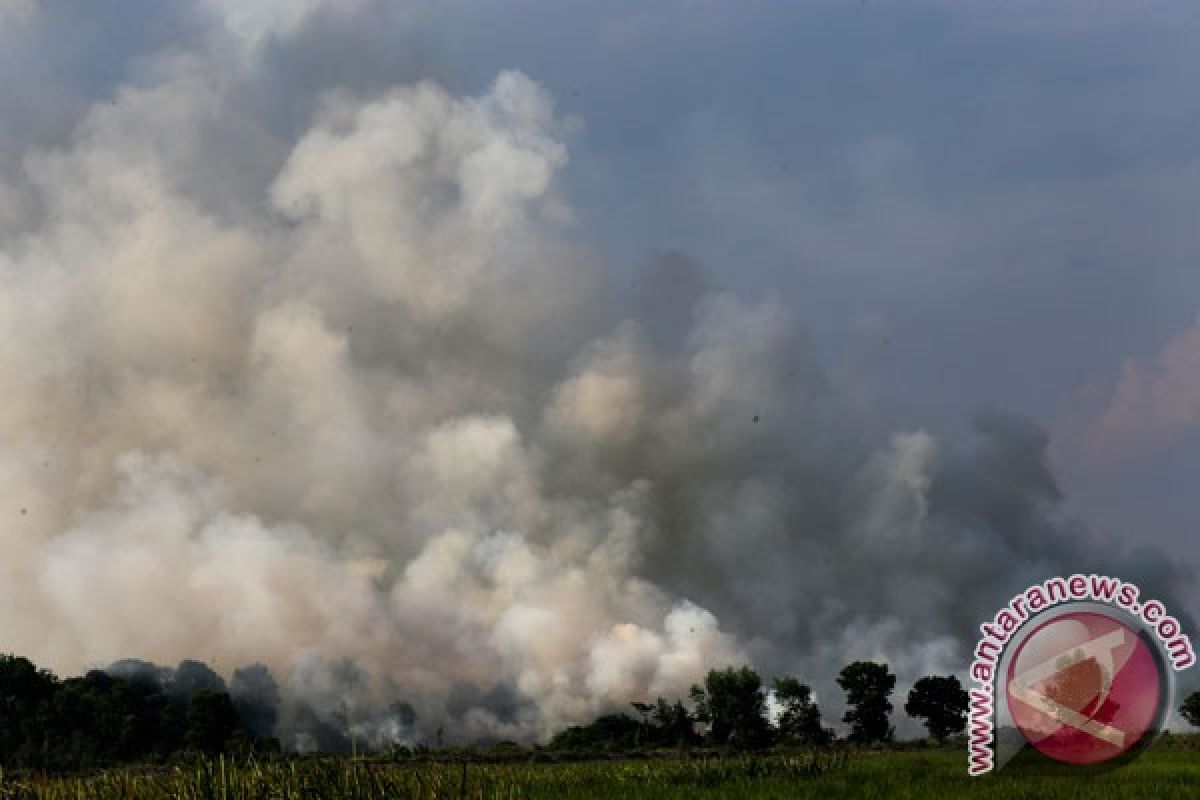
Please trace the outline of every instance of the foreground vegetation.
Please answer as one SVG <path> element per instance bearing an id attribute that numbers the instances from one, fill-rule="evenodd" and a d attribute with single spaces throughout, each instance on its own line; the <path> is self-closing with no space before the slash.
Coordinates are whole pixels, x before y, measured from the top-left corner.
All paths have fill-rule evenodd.
<path id="1" fill-rule="evenodd" d="M 682 700 L 632 704 L 636 717 L 616 712 L 562 731 L 544 746 L 525 748 L 511 742 L 455 748 L 387 744 L 362 758 L 286 755 L 272 736 L 278 695 L 264 668 L 236 671 L 228 693 L 222 679 L 199 662 L 183 662 L 165 678 L 140 662 L 63 680 L 19 657 L 0 656 L 0 800 L 104 800 L 120 798 L 235 800 L 433 798 L 777 798 L 1128 797 L 1179 798 L 1195 796 L 1200 782 L 1200 736 L 1166 736 L 1132 765 L 1107 771 L 1006 769 L 987 778 L 968 779 L 961 735 L 966 695 L 953 677 L 929 676 L 914 684 L 904 710 L 925 722 L 931 741 L 895 743 L 890 718 L 895 677 L 885 665 L 856 661 L 842 670 L 838 682 L 846 692 L 848 736 L 839 741 L 824 724 L 809 687 L 792 678 L 775 679 L 771 692 L 778 714 L 766 714 L 766 690 L 757 673 L 747 667 L 714 670 Z M 1196 723 L 1199 695 L 1192 695 L 1181 709 L 1185 719 Z"/>
<path id="2" fill-rule="evenodd" d="M 1092 798 L 1192 798 L 1200 781 L 1200 752 L 1165 746 L 1153 750 L 1129 766 L 1096 774 L 1064 773 L 1035 775 L 1008 771 L 976 780 L 965 776 L 965 753 L 954 748 L 875 752 L 819 751 L 714 757 L 635 759 L 570 763 L 523 762 L 493 764 L 441 762 L 323 759 L 236 762 L 222 758 L 185 767 L 142 771 L 130 768 L 74 778 L 0 777 L 0 800 L 112 800 L 128 798 L 195 800 L 226 800 L 419 798 L 426 800 L 457 798 L 650 798 L 867 798 L 1051 798 L 1085 796 Z"/>
<path id="3" fill-rule="evenodd" d="M 201 662 L 185 661 L 173 670 L 129 659 L 66 681 L 19 656 L 0 656 L 0 767 L 66 772 L 130 764 L 177 764 L 202 756 L 266 756 L 284 749 L 275 735 L 280 692 L 265 667 L 258 665 L 236 670 L 231 685 Z M 631 703 L 639 718 L 617 712 L 560 732 L 548 743 L 551 751 L 593 754 L 660 748 L 712 747 L 740 751 L 761 751 L 778 747 L 827 748 L 835 739 L 833 730 L 825 727 L 809 686 L 792 677 L 776 678 L 769 691 L 755 670 L 746 666 L 709 670 L 704 683 L 690 688 L 687 706 L 681 699 Z M 848 741 L 862 746 L 892 740 L 890 696 L 896 679 L 886 665 L 855 661 L 842 670 L 837 681 L 847 692 Z M 931 734 L 940 741 L 964 727 L 967 696 L 953 676 L 930 676 L 916 683 L 905 707 L 912 716 L 925 719 Z M 339 715 L 321 714 L 300 703 L 306 714 L 293 713 L 290 741 L 306 733 L 309 745 L 296 750 L 359 754 L 348 706 Z M 416 714 L 407 703 L 394 703 L 395 720 L 407 736 L 364 741 L 364 750 L 379 753 L 397 749 L 402 740 L 425 752 L 430 744 L 412 735 Z M 772 718 L 767 709 L 768 690 L 779 712 Z M 433 741 L 437 751 L 443 751 L 440 725 Z"/>

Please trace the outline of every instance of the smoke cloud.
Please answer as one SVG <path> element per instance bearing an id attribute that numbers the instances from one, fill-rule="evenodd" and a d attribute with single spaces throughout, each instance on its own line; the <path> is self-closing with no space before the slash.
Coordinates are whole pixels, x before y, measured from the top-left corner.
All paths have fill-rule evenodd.
<path id="1" fill-rule="evenodd" d="M 137 656 L 121 668 L 134 675 L 195 656 L 173 672 L 175 683 L 228 687 L 260 731 L 277 727 L 290 747 L 343 747 L 346 730 L 373 741 L 502 738 L 530 741 L 634 699 L 682 694 L 711 667 L 750 660 L 767 674 L 800 674 L 836 707 L 832 677 L 848 658 L 886 657 L 907 681 L 929 670 L 960 670 L 974 626 L 1014 591 L 1049 574 L 1105 565 L 1166 595 L 1187 578 L 1153 555 L 1087 550 L 1091 538 L 1062 513 L 1043 434 L 1028 422 L 995 413 L 979 417 L 971 442 L 944 442 L 921 430 L 887 432 L 852 408 L 785 307 L 713 289 L 687 257 L 668 254 L 651 267 L 640 296 L 627 300 L 607 276 L 559 179 L 580 121 L 563 117 L 534 77 L 505 71 L 478 92 L 451 91 L 432 79 L 288 85 L 277 67 L 345 15 L 370 12 L 312 3 L 201 3 L 174 25 L 184 37 L 147 55 L 104 96 L 53 118 L 68 129 L 5 143 L 0 211 L 0 631 L 0 646 L 66 672 Z M 4 37 L 42 30 L 34 3 L 0 5 Z"/>

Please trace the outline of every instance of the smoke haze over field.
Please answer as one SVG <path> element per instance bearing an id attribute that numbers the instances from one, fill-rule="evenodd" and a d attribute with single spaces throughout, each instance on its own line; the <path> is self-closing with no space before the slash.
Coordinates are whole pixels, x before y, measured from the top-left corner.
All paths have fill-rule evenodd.
<path id="1" fill-rule="evenodd" d="M 860 399 L 860 385 L 826 362 L 794 307 L 768 292 L 736 286 L 710 254 L 661 250 L 631 278 L 563 180 L 588 123 L 534 74 L 504 69 L 473 85 L 421 50 L 415 29 L 428 7 L 390 13 L 370 3 L 201 2 L 175 12 L 129 3 L 122 13 L 142 23 L 103 42 L 72 41 L 61 3 L 0 2 L 5 95 L 0 168 L 0 647 L 66 672 L 135 657 L 120 669 L 144 670 L 194 657 L 221 673 L 235 697 L 285 698 L 278 723 L 315 745 L 343 707 L 373 736 L 536 739 L 632 700 L 680 695 L 710 667 L 743 662 L 811 681 L 833 720 L 835 671 L 851 658 L 887 658 L 906 683 L 927 672 L 962 670 L 975 627 L 1014 591 L 1050 575 L 1100 568 L 1168 598 L 1193 586 L 1186 562 L 1118 541 L 1102 548 L 1064 506 L 1045 431 L 1017 414 L 981 411 L 965 436 L 894 424 Z M 343 50 L 353 31 L 380 28 L 401 44 L 385 58 L 374 33 L 358 55 Z M 79 76 L 105 46 L 123 50 L 108 73 Z M 47 47 L 59 54 L 25 80 L 16 73 Z M 866 321 L 864 337 L 887 338 L 886 322 Z M 174 681 L 206 674 L 196 665 L 174 671 Z"/>

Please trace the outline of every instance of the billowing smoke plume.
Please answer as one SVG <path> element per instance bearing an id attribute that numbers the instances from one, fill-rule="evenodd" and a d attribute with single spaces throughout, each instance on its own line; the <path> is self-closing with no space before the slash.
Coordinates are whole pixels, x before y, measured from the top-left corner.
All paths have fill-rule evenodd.
<path id="1" fill-rule="evenodd" d="M 712 290 L 684 257 L 668 256 L 650 270 L 639 296 L 626 302 L 585 247 L 586 230 L 558 183 L 574 127 L 534 79 L 511 71 L 465 97 L 429 81 L 288 84 L 282 69 L 351 11 L 310 3 L 203 3 L 178 25 L 186 37 L 141 57 L 131 77 L 85 111 L 46 115 L 47 129 L 5 143 L 0 223 L 0 646 L 66 672 L 117 661 L 131 674 L 196 656 L 224 675 L 181 664 L 171 681 L 227 685 L 259 730 L 281 729 L 294 747 L 343 747 L 347 729 L 378 740 L 510 738 L 530 740 L 631 700 L 681 693 L 710 667 L 750 660 L 768 674 L 798 674 L 824 688 L 847 658 L 887 657 L 903 676 L 962 668 L 972 628 L 1013 590 L 1053 573 L 1096 566 L 1074 524 L 1061 518 L 1044 436 L 1026 422 L 994 414 L 979 418 L 974 442 L 953 446 L 920 431 L 886 433 L 853 412 L 783 307 Z M 1165 593 L 1179 578 L 1152 555 L 1115 559 L 1109 547 L 1104 563 Z M 37 36 L 40 10 L 31 2 L 0 18 L 0 37 Z"/>

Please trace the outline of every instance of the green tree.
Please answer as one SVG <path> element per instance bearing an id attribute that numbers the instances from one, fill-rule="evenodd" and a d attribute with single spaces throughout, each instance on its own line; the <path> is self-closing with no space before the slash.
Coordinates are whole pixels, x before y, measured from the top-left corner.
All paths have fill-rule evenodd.
<path id="1" fill-rule="evenodd" d="M 1196 727 L 1200 727 L 1200 691 L 1195 691 L 1188 695 L 1179 709 L 1181 714 L 1188 723 Z"/>
<path id="2" fill-rule="evenodd" d="M 709 739 L 715 743 L 730 745 L 741 748 L 755 748 L 767 746 L 770 742 L 770 733 L 760 675 L 747 666 L 739 668 L 730 667 L 722 670 L 711 670 L 705 678 L 705 687 L 693 686 L 690 695 L 696 710 L 695 718 L 709 723 Z"/>
<path id="3" fill-rule="evenodd" d="M 549 743 L 550 749 L 582 752 L 623 750 L 638 746 L 644 725 L 624 714 L 613 714 L 599 717 L 590 724 L 570 727 L 554 736 Z"/>
<path id="4" fill-rule="evenodd" d="M 215 754 L 224 751 L 227 744 L 242 727 L 236 708 L 228 694 L 207 689 L 200 689 L 193 694 L 187 708 L 186 717 L 186 741 L 189 747 L 208 754 Z"/>
<path id="5" fill-rule="evenodd" d="M 161 669 L 126 661 L 115 672 L 96 670 L 62 681 L 23 658 L 0 655 L 0 767 L 72 770 L 165 758 L 187 745 L 212 754 L 233 747 L 242 753 L 273 742 L 253 739 L 228 694 L 207 689 L 195 693 L 190 700 L 166 691 Z M 199 675 L 207 668 L 191 670 Z"/>
<path id="6" fill-rule="evenodd" d="M 774 698 L 782 707 L 776 726 L 780 740 L 785 742 L 808 745 L 825 745 L 832 739 L 832 732 L 822 727 L 819 709 L 813 699 L 810 687 L 791 677 L 774 679 Z"/>
<path id="7" fill-rule="evenodd" d="M 692 743 L 695 737 L 693 718 L 681 701 L 677 700 L 673 703 L 668 702 L 665 698 L 659 697 L 653 712 L 656 737 L 659 743 L 664 745 L 682 747 Z"/>
<path id="8" fill-rule="evenodd" d="M 922 719 L 930 734 L 941 744 L 951 734 L 962 732 L 965 728 L 969 697 L 956 676 L 926 676 L 917 681 L 910 691 L 905 706 L 906 713 L 915 718 Z"/>
<path id="9" fill-rule="evenodd" d="M 229 687 L 229 693 L 232 698 L 244 725 L 257 737 L 270 737 L 275 734 L 280 698 L 278 686 L 267 667 L 261 664 L 254 664 L 234 671 Z M 407 716 L 399 705 L 393 705 L 392 710 L 396 719 L 406 719 Z"/>
<path id="10" fill-rule="evenodd" d="M 860 744 L 870 744 L 891 740 L 895 730 L 890 726 L 889 717 L 893 707 L 889 699 L 895 687 L 896 677 L 890 671 L 887 665 L 873 662 L 857 661 L 843 667 L 836 682 L 845 691 L 848 709 L 842 719 L 851 727 L 849 739 Z"/>

